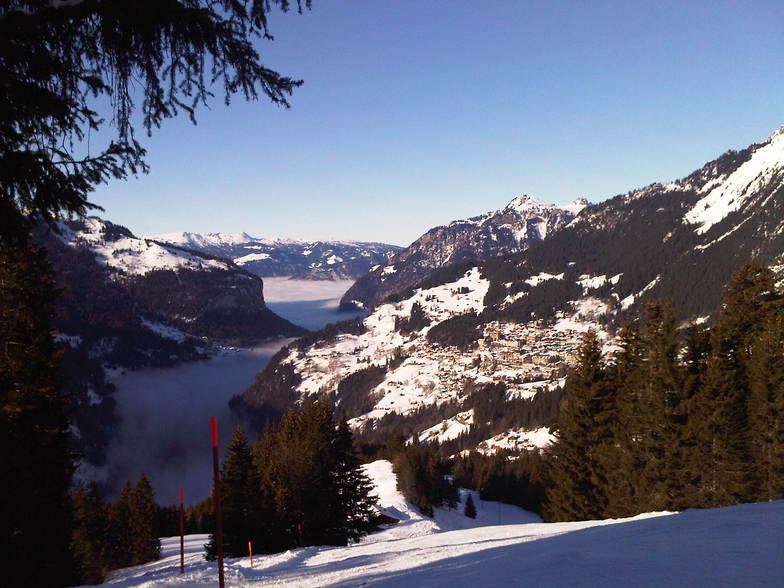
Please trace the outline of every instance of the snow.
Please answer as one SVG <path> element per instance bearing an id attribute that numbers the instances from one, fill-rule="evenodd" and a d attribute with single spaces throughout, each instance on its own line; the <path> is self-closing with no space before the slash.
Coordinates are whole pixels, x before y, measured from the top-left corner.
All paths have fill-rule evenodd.
<path id="1" fill-rule="evenodd" d="M 555 439 L 554 435 L 548 427 L 542 427 L 534 430 L 516 429 L 510 430 L 486 440 L 480 443 L 477 447 L 477 451 L 484 454 L 492 454 L 499 450 L 524 450 L 543 449 L 552 443 Z"/>
<path id="2" fill-rule="evenodd" d="M 272 258 L 269 254 L 265 253 L 253 253 L 238 257 L 233 260 L 237 265 L 243 265 L 255 261 L 259 261 Z"/>
<path id="3" fill-rule="evenodd" d="M 165 338 L 179 342 L 183 342 L 189 336 L 176 328 L 153 321 L 142 318 L 141 321 L 146 328 Z"/>
<path id="4" fill-rule="evenodd" d="M 83 341 L 81 337 L 73 335 L 69 335 L 62 333 L 56 333 L 53 338 L 56 343 L 63 345 L 67 345 L 73 348 L 77 348 Z"/>
<path id="5" fill-rule="evenodd" d="M 602 338 L 609 337 L 602 327 L 597 321 L 600 316 L 607 314 L 609 308 L 606 303 L 595 297 L 585 297 L 569 303 L 572 308 L 572 314 L 561 312 L 557 313 L 557 319 L 552 328 L 558 331 L 569 331 L 586 332 L 593 329 Z"/>
<path id="6" fill-rule="evenodd" d="M 560 208 L 569 212 L 576 216 L 585 208 L 588 206 L 588 200 L 584 198 L 578 198 L 568 204 L 560 206 Z"/>
<path id="7" fill-rule="evenodd" d="M 333 265 L 335 264 L 344 261 L 342 260 L 344 259 L 339 256 L 332 254 L 327 258 L 326 263 L 328 265 Z"/>
<path id="8" fill-rule="evenodd" d="M 418 436 L 420 442 L 430 442 L 435 441 L 442 443 L 452 440 L 469 431 L 474 421 L 473 414 L 473 409 L 460 413 L 433 426 L 419 433 Z"/>
<path id="9" fill-rule="evenodd" d="M 739 209 L 749 197 L 778 175 L 781 183 L 784 179 L 781 175 L 784 162 L 784 126 L 774 133 L 766 144 L 755 151 L 749 160 L 727 177 L 711 183 L 704 188 L 711 190 L 697 202 L 693 208 L 686 213 L 684 221 L 695 226 L 695 233 L 703 234 L 731 213 Z"/>
<path id="10" fill-rule="evenodd" d="M 604 285 L 607 281 L 606 275 L 592 276 L 587 274 L 583 274 L 585 275 L 581 275 L 577 282 L 582 286 L 585 290 L 598 288 Z"/>
<path id="11" fill-rule="evenodd" d="M 472 268 L 456 281 L 424 290 L 419 289 L 407 300 L 394 304 L 383 304 L 363 321 L 368 331 L 361 335 L 341 335 L 330 345 L 310 347 L 304 354 L 294 349 L 286 361 L 293 364 L 302 377 L 298 390 L 301 395 L 311 395 L 334 389 L 342 378 L 355 371 L 384 361 L 413 344 L 394 328 L 396 319 L 409 317 L 414 304 L 419 304 L 432 322 L 431 326 L 456 315 L 472 311 L 479 312 L 484 308 L 483 301 L 490 283 L 481 276 L 478 268 Z M 422 355 L 407 358 L 397 369 L 388 372 L 384 380 L 374 391 L 378 399 L 373 412 L 369 413 L 370 418 L 378 418 L 390 411 L 404 413 L 426 404 L 438 403 L 449 398 L 437 388 L 440 363 Z M 424 334 L 432 327 L 428 326 L 420 332 Z M 352 425 L 359 426 L 361 421 L 352 421 Z"/>
<path id="12" fill-rule="evenodd" d="M 720 242 L 727 237 L 732 234 L 744 225 L 751 217 L 748 217 L 733 227 L 728 231 L 719 237 L 705 244 L 695 246 L 695 250 L 703 250 L 707 248 Z"/>
<path id="13" fill-rule="evenodd" d="M 542 272 L 525 280 L 525 283 L 533 287 L 545 281 L 553 279 L 562 280 L 565 274 L 563 273 L 557 274 L 550 274 L 546 272 Z"/>
<path id="14" fill-rule="evenodd" d="M 398 518 L 400 522 L 347 547 L 305 547 L 270 555 L 255 555 L 252 568 L 247 557 L 225 560 L 227 586 L 347 587 L 351 586 L 471 588 L 520 585 L 548 588 L 560 586 L 601 586 L 605 588 L 727 586 L 739 588 L 781 585 L 784 569 L 784 541 L 780 532 L 784 521 L 784 501 L 675 513 L 647 513 L 625 519 L 542 524 L 537 516 L 512 506 L 478 500 L 477 493 L 461 490 L 461 505 L 455 510 L 436 509 L 434 520 L 423 517 L 399 494 L 390 462 L 378 461 L 364 467 L 375 483 L 379 510 Z M 205 562 L 202 556 L 207 535 L 186 536 L 185 574 L 179 575 L 179 537 L 162 538 L 162 558 L 158 561 L 113 572 L 107 585 L 120 587 L 187 586 L 216 585 L 217 577 L 216 562 Z M 461 511 L 469 492 L 477 508 L 477 519 L 468 519 Z"/>
<path id="15" fill-rule="evenodd" d="M 151 240 L 132 237 L 123 237 L 110 241 L 106 240 L 102 231 L 106 225 L 97 217 L 88 217 L 84 222 L 84 230 L 76 231 L 63 231 L 61 238 L 69 245 L 74 246 L 85 244 L 95 253 L 97 262 L 133 275 L 143 275 L 153 270 L 186 268 L 195 269 L 229 269 L 227 263 L 218 260 L 205 258 L 180 250 L 161 245 Z"/>
<path id="16" fill-rule="evenodd" d="M 275 243 L 271 240 L 254 237 L 244 232 L 232 234 L 222 233 L 204 233 L 182 232 L 172 232 L 150 237 L 156 240 L 187 246 L 212 247 L 220 247 L 241 245 L 250 242 L 258 242 L 268 244 Z"/>
<path id="17" fill-rule="evenodd" d="M 621 300 L 620 304 L 622 309 L 626 309 L 632 305 L 636 299 L 640 298 L 644 293 L 648 291 L 656 285 L 660 280 L 661 276 L 658 275 L 641 290 L 636 295 L 634 294 L 628 296 Z"/>

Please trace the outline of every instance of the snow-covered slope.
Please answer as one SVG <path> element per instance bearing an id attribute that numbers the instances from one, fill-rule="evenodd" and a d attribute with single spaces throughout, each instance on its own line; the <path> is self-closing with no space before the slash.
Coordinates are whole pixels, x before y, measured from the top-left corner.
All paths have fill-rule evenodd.
<path id="1" fill-rule="evenodd" d="M 104 267 L 102 279 L 110 281 L 124 291 L 142 322 L 141 327 L 161 333 L 161 329 L 151 328 L 152 324 L 163 323 L 164 331 L 171 333 L 170 326 L 190 335 L 232 343 L 251 344 L 276 336 L 300 335 L 305 331 L 276 315 L 264 304 L 262 280 L 229 260 L 149 239 L 137 238 L 125 227 L 94 217 L 89 217 L 83 220 L 60 223 L 60 232 L 46 235 L 50 245 L 78 252 L 89 257 L 89 262 Z M 72 281 L 77 274 L 71 266 L 76 262 L 65 254 L 57 266 L 61 275 Z M 86 280 L 78 284 L 66 283 L 66 287 L 87 289 L 92 285 Z"/>
<path id="2" fill-rule="evenodd" d="M 462 516 L 461 511 L 438 511 L 434 520 L 425 520 L 399 496 L 389 462 L 376 462 L 366 467 L 376 483 L 380 509 L 399 516 L 402 522 L 348 547 L 307 547 L 271 555 L 255 556 L 252 568 L 248 558 L 226 560 L 227 586 L 294 586 L 299 587 L 398 586 L 402 588 L 447 586 L 477 588 L 525 585 L 534 587 L 599 586 L 611 588 L 723 586 L 746 587 L 779 586 L 784 573 L 784 546 L 780 531 L 784 522 L 784 501 L 679 513 L 650 513 L 627 519 L 546 524 L 522 510 L 497 503 L 482 503 L 474 496 L 479 515 L 475 521 Z M 203 561 L 203 548 L 207 535 L 186 536 L 186 574 L 179 575 L 179 537 L 164 538 L 162 560 L 112 573 L 108 585 L 130 587 L 215 585 L 217 578 L 216 563 Z"/>
<path id="3" fill-rule="evenodd" d="M 730 173 L 718 177 L 706 183 L 700 190 L 701 198 L 685 215 L 684 220 L 691 224 L 696 225 L 695 230 L 698 234 L 703 234 L 730 214 L 742 208 L 764 188 L 774 191 L 784 185 L 784 125 L 771 136 L 765 144 L 754 151 L 750 158 Z"/>
<path id="4" fill-rule="evenodd" d="M 574 362 L 582 334 L 589 327 L 603 333 L 596 317 L 601 315 L 602 306 L 582 304 L 559 313 L 555 328 L 541 320 L 521 324 L 483 319 L 490 283 L 476 267 L 441 284 L 418 288 L 401 301 L 381 304 L 362 321 L 292 343 L 277 355 L 242 396 L 240 413 L 266 413 L 282 410 L 281 393 L 291 403 L 309 396 L 329 397 L 354 428 L 375 427 L 393 417 L 403 419 L 416 416 L 423 425 L 416 431 L 422 440 L 449 441 L 467 433 L 476 426 L 472 404 L 474 391 L 489 385 L 503 385 L 507 398 L 530 399 L 540 390 L 549 390 L 561 384 L 567 367 Z M 533 433 L 543 425 L 537 422 L 529 436 L 519 427 L 503 440 L 484 444 L 488 449 L 544 447 L 551 439 L 546 432 Z M 504 432 L 489 428 L 487 437 Z M 474 344 L 460 342 L 473 338 Z"/>
<path id="5" fill-rule="evenodd" d="M 568 224 L 589 203 L 584 199 L 578 199 L 566 206 L 559 206 L 547 203 L 533 196 L 521 196 L 515 198 L 501 209 L 468 219 L 454 221 L 445 226 L 433 228 L 387 262 L 371 269 L 343 297 L 343 308 L 357 307 L 370 308 L 380 303 L 391 294 L 399 292 L 416 284 L 438 269 L 463 260 L 482 260 L 501 255 L 517 253 L 544 239 Z"/>
<path id="6" fill-rule="evenodd" d="M 165 269 L 213 269 L 226 270 L 235 269 L 228 261 L 199 255 L 179 248 L 173 247 L 147 239 L 137 238 L 126 228 L 95 217 L 89 217 L 81 221 L 60 223 L 60 238 L 71 247 L 85 246 L 91 249 L 99 263 L 129 275 L 143 275 L 151 271 Z"/>
<path id="7" fill-rule="evenodd" d="M 269 239 L 254 237 L 246 233 L 235 234 L 179 232 L 163 234 L 150 238 L 158 242 L 172 244 L 188 249 L 233 260 L 236 264 L 261 277 L 291 276 L 297 279 L 320 280 L 338 280 L 355 279 L 376 265 L 385 263 L 390 256 L 403 248 L 381 243 L 344 241 L 301 241 L 289 239 Z"/>

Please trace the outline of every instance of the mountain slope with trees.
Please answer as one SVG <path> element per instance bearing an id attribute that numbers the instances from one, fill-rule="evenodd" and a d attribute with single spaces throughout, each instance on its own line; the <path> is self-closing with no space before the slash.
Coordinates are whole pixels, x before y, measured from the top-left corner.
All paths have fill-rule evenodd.
<path id="1" fill-rule="evenodd" d="M 605 362 L 594 334 L 588 334 L 581 349 L 577 368 L 567 381 L 565 407 L 560 416 L 556 441 L 548 451 L 553 487 L 548 493 L 545 511 L 547 521 L 585 520 L 631 516 L 642 512 L 723 506 L 737 503 L 775 500 L 784 497 L 784 427 L 782 423 L 784 392 L 780 362 L 771 365 L 770 343 L 781 336 L 780 326 L 784 316 L 784 294 L 775 285 L 775 274 L 757 263 L 742 266 L 724 290 L 722 307 L 711 330 L 695 328 L 679 334 L 668 308 L 649 303 L 642 326 L 629 326 L 620 337 L 620 348 Z"/>
<path id="2" fill-rule="evenodd" d="M 529 398 L 561 384 L 565 369 L 575 364 L 581 331 L 591 328 L 600 333 L 603 343 L 618 334 L 622 326 L 637 319 L 650 301 L 670 300 L 674 324 L 709 321 L 719 308 L 722 289 L 739 267 L 752 259 L 779 272 L 784 264 L 784 127 L 766 140 L 742 150 L 728 152 L 679 181 L 648 186 L 583 210 L 570 224 L 519 253 L 478 262 L 470 260 L 442 268 L 418 284 L 389 297 L 362 322 L 336 326 L 308 336 L 278 353 L 234 406 L 244 415 L 269 414 L 307 396 L 333 397 L 340 407 L 339 384 L 360 370 L 387 364 L 393 356 L 403 358 L 375 385 L 352 400 L 351 424 L 358 427 L 419 426 L 408 434 L 475 418 L 468 400 L 471 389 L 503 378 L 510 398 Z"/>
<path id="3" fill-rule="evenodd" d="M 521 252 L 533 244 L 543 240 L 567 225 L 588 203 L 583 199 L 577 199 L 572 204 L 561 207 L 546 203 L 533 196 L 522 196 L 514 199 L 504 208 L 465 220 L 452 221 L 449 225 L 433 228 L 408 247 L 362 277 L 346 292 L 341 301 L 341 307 L 345 309 L 359 307 L 371 309 L 389 296 L 400 292 L 422 281 L 442 267 L 468 260 L 481 260 Z"/>

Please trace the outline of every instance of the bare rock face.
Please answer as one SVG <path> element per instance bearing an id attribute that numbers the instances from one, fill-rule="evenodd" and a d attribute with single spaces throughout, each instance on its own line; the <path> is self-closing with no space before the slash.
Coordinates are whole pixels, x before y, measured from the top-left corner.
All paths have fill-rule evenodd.
<path id="1" fill-rule="evenodd" d="M 347 291 L 341 302 L 342 309 L 375 307 L 390 295 L 397 293 L 416 284 L 438 269 L 465 260 L 482 260 L 523 251 L 564 227 L 589 203 L 584 199 L 579 199 L 564 207 L 546 203 L 533 196 L 521 196 L 514 199 L 503 209 L 465 220 L 452 221 L 449 225 L 433 228 L 405 249 L 390 258 L 388 262 L 379 265 L 363 276 Z"/>

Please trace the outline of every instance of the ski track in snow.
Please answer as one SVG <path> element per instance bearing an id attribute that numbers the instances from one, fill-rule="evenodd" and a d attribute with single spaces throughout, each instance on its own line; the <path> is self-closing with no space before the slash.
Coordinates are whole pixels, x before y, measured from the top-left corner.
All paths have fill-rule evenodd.
<path id="1" fill-rule="evenodd" d="M 401 519 L 400 523 L 348 547 L 307 547 L 254 558 L 253 569 L 247 557 L 226 560 L 226 585 L 233 587 L 255 586 L 338 587 L 360 586 L 476 588 L 490 586 L 558 587 L 563 586 L 599 586 L 606 588 L 681 586 L 691 588 L 706 586 L 759 587 L 781 586 L 784 570 L 784 541 L 781 531 L 784 520 L 784 501 L 675 513 L 646 513 L 629 519 L 542 524 L 537 516 L 510 505 L 481 501 L 473 494 L 479 517 L 474 521 L 461 514 L 468 490 L 461 491 L 462 504 L 454 511 L 438 509 L 434 520 L 423 517 L 399 495 L 390 462 L 379 461 L 364 467 L 375 481 L 380 509 Z M 179 537 L 164 538 L 162 558 L 156 562 L 113 572 L 107 585 L 118 587 L 190 586 L 217 586 L 217 565 L 202 558 L 207 535 L 186 536 L 186 574 L 179 575 Z"/>

